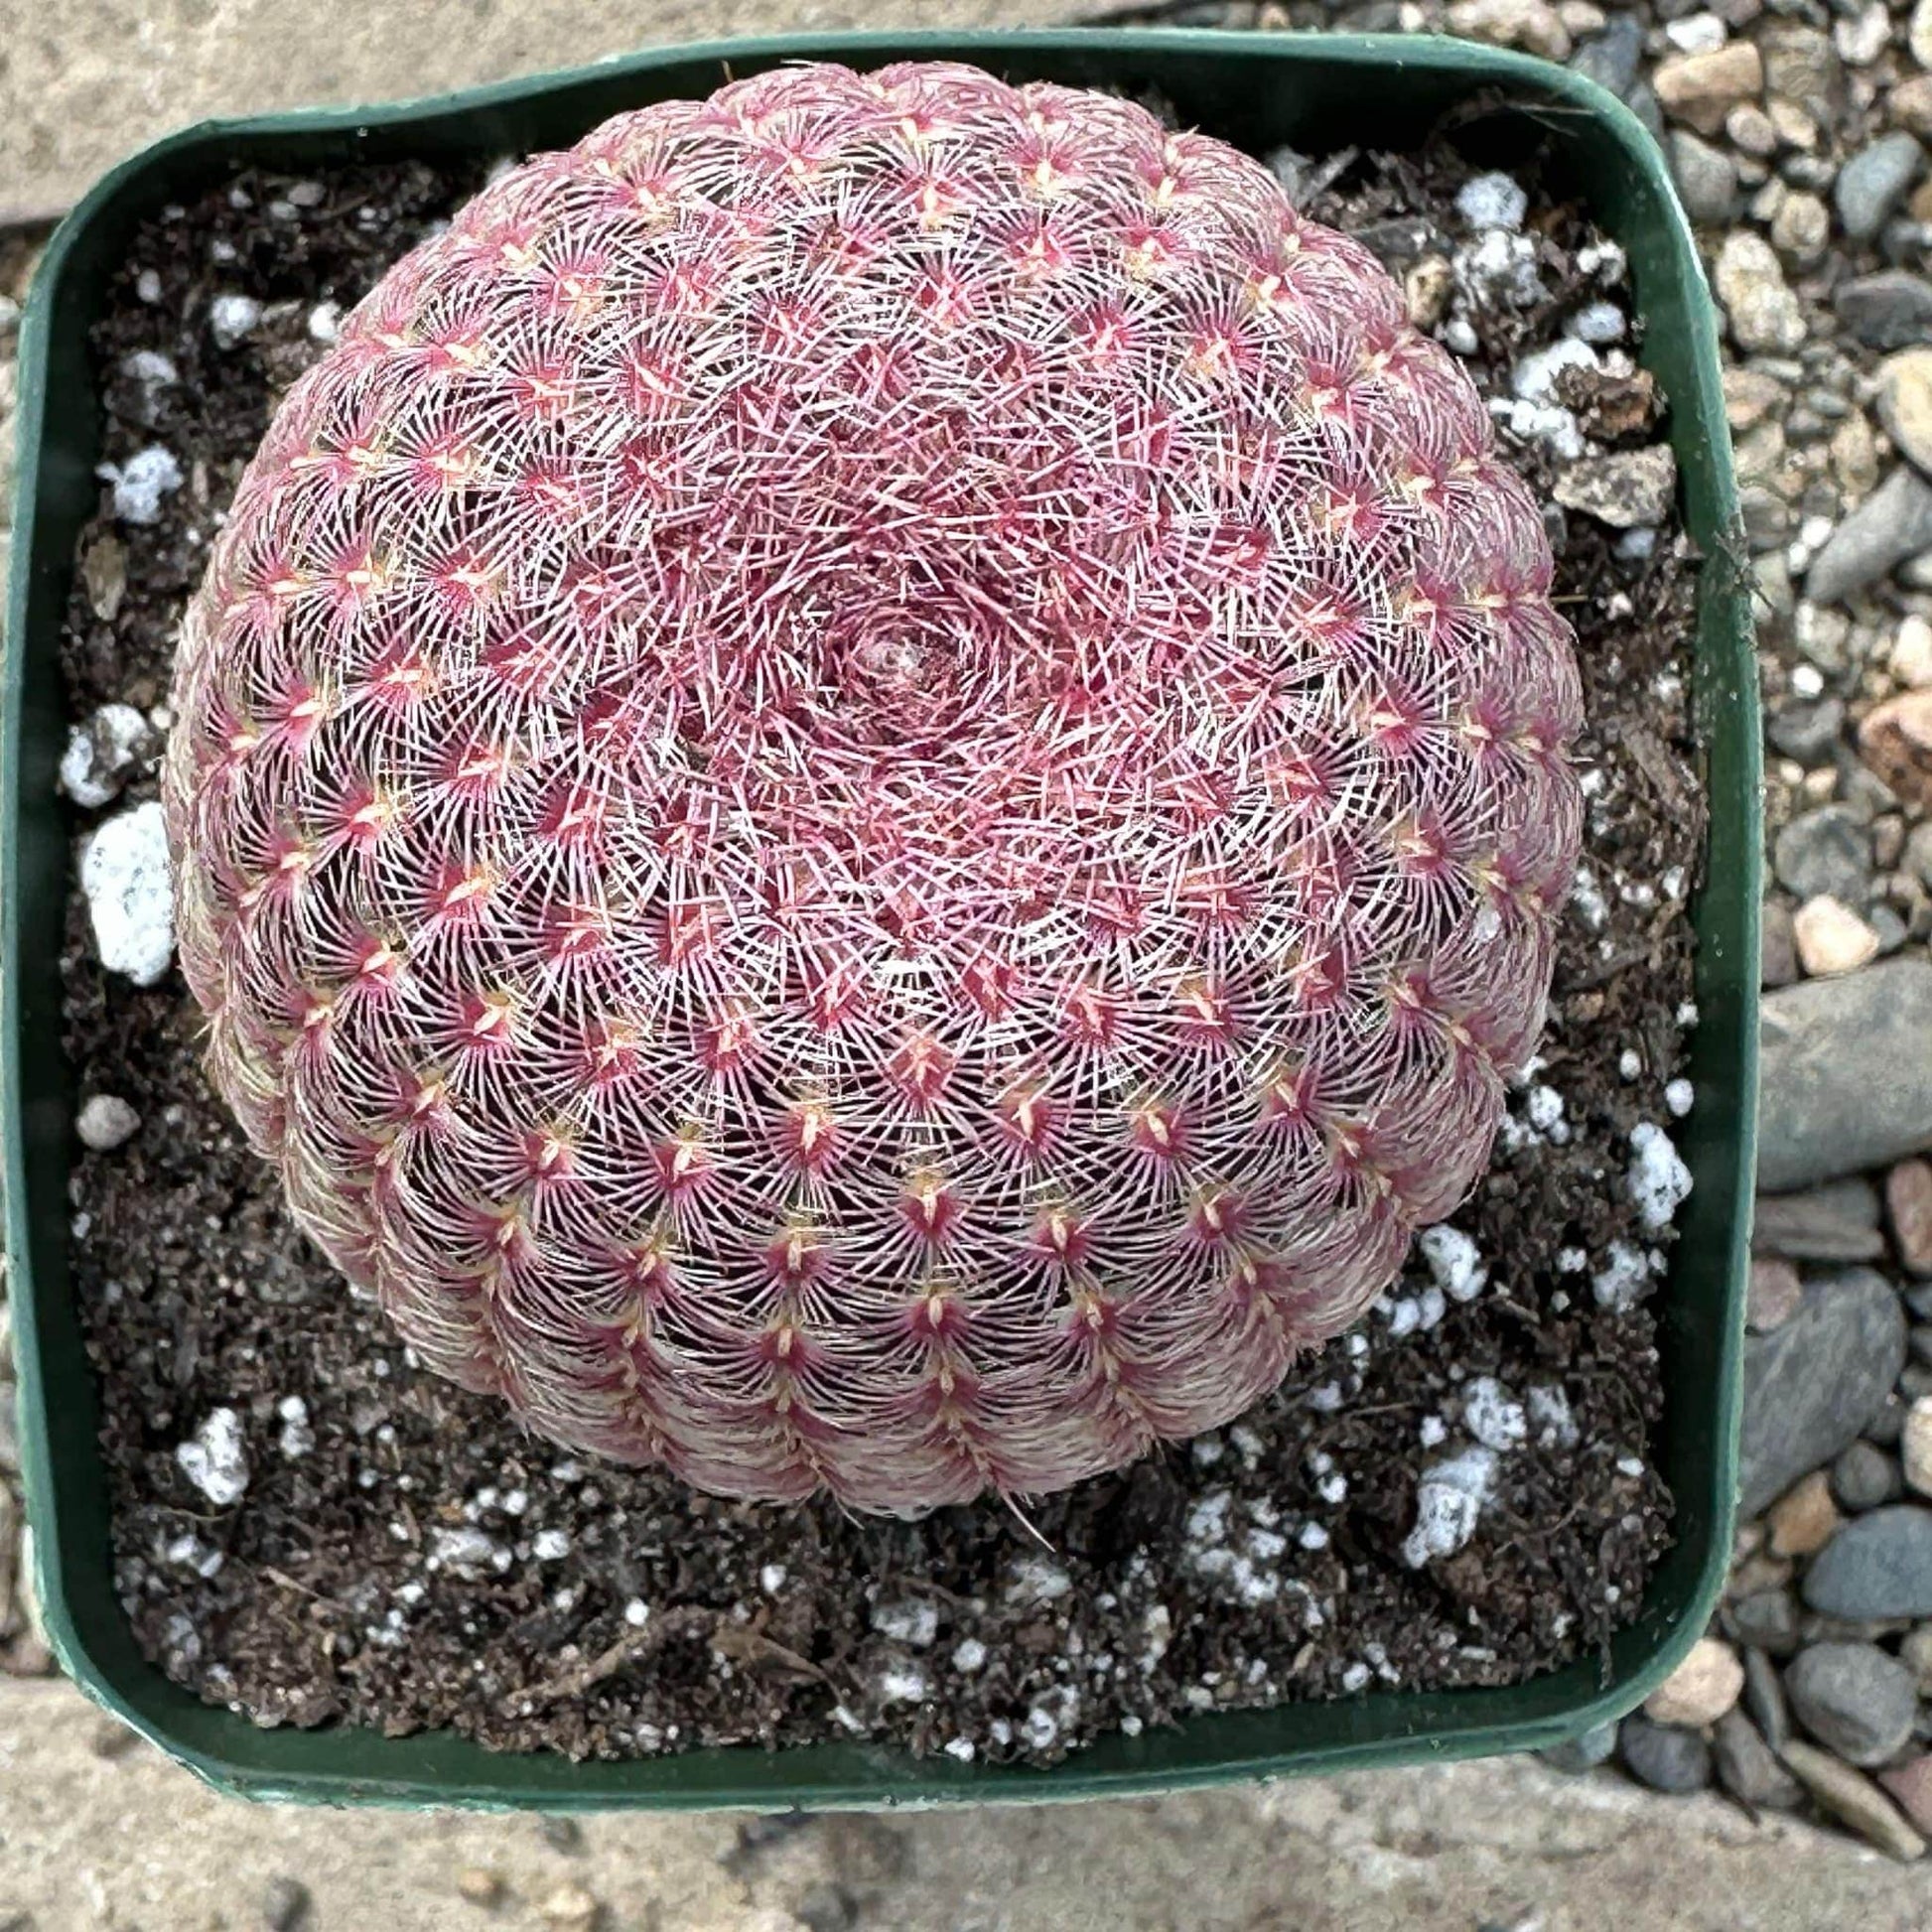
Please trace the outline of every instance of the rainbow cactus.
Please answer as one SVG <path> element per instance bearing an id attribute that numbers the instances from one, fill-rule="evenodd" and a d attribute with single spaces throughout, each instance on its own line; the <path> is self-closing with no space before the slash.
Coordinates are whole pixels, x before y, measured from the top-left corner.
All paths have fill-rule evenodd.
<path id="1" fill-rule="evenodd" d="M 296 1218 L 435 1371 L 503 1398 L 542 1435 L 729 1494 L 895 1511 L 1055 1489 L 1233 1417 L 1365 1309 L 1484 1165 L 1509 1075 L 1536 1042 L 1580 825 L 1577 674 L 1537 505 L 1497 459 L 1479 398 L 1360 246 L 1298 215 L 1259 164 L 1118 99 L 939 65 L 782 69 L 629 114 L 504 175 L 385 277 L 283 405 L 241 486 L 183 634 L 166 789 L 186 974 L 208 1019 L 211 1076 L 283 1181 Z"/>

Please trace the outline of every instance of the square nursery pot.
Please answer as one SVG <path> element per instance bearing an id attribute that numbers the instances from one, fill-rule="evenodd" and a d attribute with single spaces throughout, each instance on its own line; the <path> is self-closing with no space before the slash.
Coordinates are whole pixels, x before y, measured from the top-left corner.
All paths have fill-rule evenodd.
<path id="1" fill-rule="evenodd" d="M 1759 745 L 1751 629 L 1712 302 L 1660 151 L 1625 107 L 1579 75 L 1529 59 L 1445 39 L 1248 35 L 1162 29 L 818 37 L 664 50 L 557 75 L 373 110 L 293 113 L 197 127 L 162 141 L 113 171 L 64 223 L 49 249 L 26 316 L 20 367 L 19 466 L 3 724 L 4 959 L 0 961 L 0 1097 L 24 1467 L 46 1630 L 66 1667 L 87 1693 L 216 1787 L 255 1798 L 537 1808 L 842 1807 L 1074 1798 L 1541 1747 L 1627 1711 L 1675 1664 L 1704 1625 L 1725 1574 L 1730 1531 L 1754 1130 L 1759 861 Z M 1317 152 L 1362 139 L 1418 146 L 1446 110 L 1472 111 L 1499 159 L 1544 138 L 1596 221 L 1626 248 L 1646 329 L 1643 355 L 1668 395 L 1687 525 L 1702 550 L 1695 705 L 1711 798 L 1707 880 L 1696 905 L 1698 1026 L 1688 1070 L 1700 1097 L 1682 1138 L 1696 1185 L 1659 1305 L 1667 1404 L 1656 1454 L 1678 1505 L 1675 1544 L 1653 1576 L 1640 1613 L 1608 1650 L 1515 1688 L 1379 1692 L 1343 1702 L 1191 1717 L 1177 1730 L 1108 1738 L 1052 1770 L 960 1764 L 854 1744 L 705 1750 L 645 1761 L 574 1764 L 552 1754 L 495 1754 L 448 1732 L 393 1739 L 357 1729 L 264 1729 L 181 1691 L 141 1655 L 115 1597 L 93 1380 L 69 1291 L 66 1254 L 74 1080 L 63 1057 L 59 972 L 72 829 L 55 788 L 66 729 L 57 651 L 78 530 L 95 509 L 97 398 L 87 336 L 137 222 L 247 165 L 282 171 L 413 157 L 467 163 L 569 144 L 609 115 L 666 96 L 705 96 L 732 73 L 807 57 L 871 66 L 908 57 L 967 59 L 1019 79 L 1160 89 L 1187 121 L 1254 151 L 1285 143 Z"/>

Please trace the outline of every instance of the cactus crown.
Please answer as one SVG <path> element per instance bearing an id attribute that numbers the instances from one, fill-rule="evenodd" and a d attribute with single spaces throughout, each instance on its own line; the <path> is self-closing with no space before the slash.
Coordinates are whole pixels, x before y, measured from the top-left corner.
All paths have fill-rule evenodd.
<path id="1" fill-rule="evenodd" d="M 1298 216 L 1260 165 L 1118 99 L 920 65 L 783 69 L 626 115 L 502 177 L 385 278 L 283 405 L 243 483 L 183 635 L 167 788 L 186 973 L 210 1022 L 210 1070 L 313 1235 L 435 1370 L 505 1397 L 540 1432 L 728 1493 L 892 1509 L 1056 1487 L 1233 1416 L 1361 1311 L 1484 1164 L 1507 1074 L 1535 1042 L 1578 830 L 1576 673 L 1537 508 L 1495 457 L 1480 401 L 1361 248 Z"/>

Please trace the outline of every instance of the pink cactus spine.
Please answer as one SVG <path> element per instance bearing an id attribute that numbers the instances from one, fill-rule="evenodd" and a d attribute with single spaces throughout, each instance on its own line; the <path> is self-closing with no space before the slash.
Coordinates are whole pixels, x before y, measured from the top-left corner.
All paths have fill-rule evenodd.
<path id="1" fill-rule="evenodd" d="M 210 1023 L 210 1070 L 311 1233 L 435 1370 L 503 1398 L 543 1435 L 736 1495 L 894 1509 L 1054 1489 L 1232 1417 L 1361 1312 L 1483 1166 L 1508 1074 L 1535 1043 L 1579 829 L 1577 677 L 1537 508 L 1495 457 L 1480 401 L 1359 246 L 1298 216 L 1261 166 L 1120 100 L 941 66 L 789 69 L 629 114 L 503 177 L 386 277 L 284 405 L 242 484 L 183 637 L 168 783 L 185 969 Z"/>

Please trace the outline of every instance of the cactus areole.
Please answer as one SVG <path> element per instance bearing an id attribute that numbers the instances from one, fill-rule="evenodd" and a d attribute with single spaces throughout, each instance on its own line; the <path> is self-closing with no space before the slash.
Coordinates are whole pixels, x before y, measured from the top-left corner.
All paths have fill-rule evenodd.
<path id="1" fill-rule="evenodd" d="M 629 114 L 504 175 L 386 276 L 285 401 L 242 483 L 182 636 L 166 789 L 185 971 L 208 1021 L 210 1072 L 311 1234 L 432 1369 L 504 1399 L 542 1435 L 729 1494 L 896 1511 L 1055 1489 L 1233 1417 L 1363 1311 L 1484 1167 L 1507 1079 L 1537 1040 L 1579 831 L 1579 683 L 1538 507 L 1496 456 L 1480 399 L 1360 246 L 1298 215 L 1258 163 L 1114 97 L 917 65 L 780 69 Z"/>

